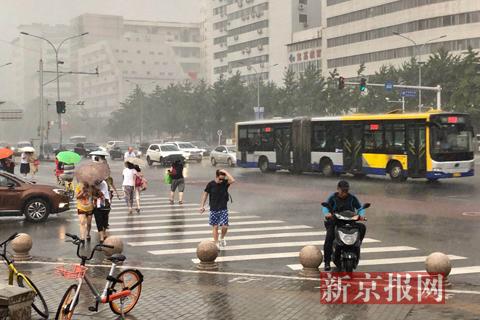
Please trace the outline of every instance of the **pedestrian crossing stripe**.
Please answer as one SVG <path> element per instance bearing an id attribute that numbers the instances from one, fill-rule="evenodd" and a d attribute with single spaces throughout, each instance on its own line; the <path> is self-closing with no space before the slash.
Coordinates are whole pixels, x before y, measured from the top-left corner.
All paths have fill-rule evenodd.
<path id="1" fill-rule="evenodd" d="M 323 240 L 319 241 L 301 241 L 291 242 L 269 243 L 262 243 L 242 245 L 236 245 L 223 247 L 221 251 L 245 250 L 258 249 L 276 248 L 293 247 L 302 247 L 308 245 L 323 245 Z M 188 253 L 195 253 L 197 248 L 184 248 L 186 249 L 160 250 L 153 250 L 148 252 L 155 255 L 183 254 Z M 368 238 L 364 238 L 364 243 L 376 243 L 380 241 Z M 397 247 L 400 248 L 404 248 L 404 251 L 411 250 L 419 250 L 411 247 Z M 386 248 L 398 248 L 396 247 L 383 247 Z M 297 254 L 298 257 L 298 251 Z"/>
<path id="2" fill-rule="evenodd" d="M 390 258 L 385 259 L 381 259 L 359 260 L 359 266 L 385 265 L 394 264 L 403 264 L 423 262 L 426 260 L 427 256 L 414 256 L 410 257 Z M 290 264 L 292 265 L 287 265 L 290 269 L 295 270 L 300 270 L 303 268 L 301 264 Z M 452 260 L 463 260 L 468 258 L 460 256 L 452 255 L 447 256 Z M 362 251 L 363 254 L 363 248 Z"/>
<path id="3" fill-rule="evenodd" d="M 131 227 L 111 229 L 107 230 L 111 233 L 113 232 L 128 231 L 152 230 L 162 229 L 180 228 L 188 228 L 205 227 L 206 225 L 207 219 L 206 222 L 199 224 L 192 224 L 170 225 L 157 226 L 139 227 Z M 256 220 L 254 221 L 243 221 L 235 222 L 235 225 L 248 225 L 255 224 L 260 225 L 267 224 L 271 224 L 284 223 L 280 220 Z"/>
<path id="4" fill-rule="evenodd" d="M 283 233 L 267 234 L 236 236 L 231 236 L 227 238 L 229 242 L 239 240 L 269 239 L 274 238 L 299 237 L 316 236 L 323 236 L 327 233 L 324 231 L 312 231 L 308 232 L 301 232 Z M 155 241 L 148 241 L 132 242 L 128 242 L 128 245 L 135 247 L 145 246 L 162 245 L 177 244 L 194 243 L 198 243 L 204 240 L 210 240 L 203 238 L 194 238 L 190 239 L 163 240 Z M 263 220 L 262 222 L 256 222 L 256 224 L 264 224 Z M 245 224 L 248 222 L 240 222 Z M 236 223 L 237 225 L 241 223 Z"/>
<path id="5" fill-rule="evenodd" d="M 186 211 L 197 210 L 193 208 L 180 208 L 176 207 L 178 208 L 164 209 L 143 209 L 142 207 L 141 212 L 144 213 L 163 212 L 170 212 L 175 213 L 178 211 Z M 123 210 L 121 211 L 114 208 L 113 207 L 110 213 L 113 213 L 116 217 L 120 214 L 127 214 L 129 210 Z M 229 213 L 238 213 L 240 212 L 234 211 L 229 211 Z M 144 215 L 142 215 L 137 215 L 134 217 L 140 217 Z M 199 213 L 198 209 L 196 213 Z M 131 214 L 130 217 L 132 217 Z"/>
<path id="6" fill-rule="evenodd" d="M 150 204 L 142 205 L 142 202 L 141 204 L 141 208 L 149 209 L 154 208 L 163 208 L 170 207 L 173 205 L 166 203 L 168 204 Z M 183 204 L 180 206 L 187 207 L 199 207 L 199 205 L 197 204 Z M 118 206 L 113 205 L 112 210 L 112 211 L 116 209 L 114 208 L 123 209 L 127 208 L 127 206 L 126 205 Z M 136 204 L 134 200 L 134 202 L 134 207 Z"/>
<path id="7" fill-rule="evenodd" d="M 183 231 L 176 231 L 157 233 L 136 234 L 132 234 L 116 235 L 114 236 L 121 238 L 143 238 L 154 237 L 177 236 L 193 235 L 204 234 L 212 234 L 212 230 L 211 229 L 207 230 Z M 312 229 L 312 227 L 304 225 L 296 225 L 292 226 L 281 226 L 269 227 L 237 228 L 237 227 L 229 229 L 228 234 L 234 233 L 254 232 L 271 231 L 280 231 L 302 229 Z M 196 248 L 192 248 L 192 252 L 196 252 Z"/>
<path id="8" fill-rule="evenodd" d="M 127 225 L 148 224 L 154 224 L 172 222 L 178 222 L 201 221 L 207 221 L 209 216 L 205 216 L 197 218 L 187 218 L 180 216 L 175 216 L 175 219 L 148 220 L 141 221 L 139 220 L 135 221 L 119 222 L 115 222 L 109 223 L 110 226 L 115 225 Z M 259 216 L 251 215 L 245 216 L 239 216 L 229 217 L 230 220 L 251 219 L 255 218 L 259 218 Z M 115 231 L 115 229 L 111 229 L 111 230 Z M 199 213 L 196 215 L 200 215 Z"/>
<path id="9" fill-rule="evenodd" d="M 293 252 L 270 253 L 260 254 L 239 255 L 231 256 L 223 256 L 217 257 L 216 262 L 230 262 L 252 260 L 256 260 L 273 259 L 299 257 L 299 251 Z M 412 250 L 416 250 L 416 248 L 399 246 L 400 247 L 384 247 L 368 248 L 362 249 L 362 253 L 369 253 L 369 251 L 374 253 L 378 252 L 407 251 Z M 367 266 L 369 261 L 384 260 L 382 259 L 376 259 L 372 260 L 362 260 L 367 262 Z M 192 262 L 198 263 L 201 261 L 198 259 L 192 259 Z"/>
<path id="10" fill-rule="evenodd" d="M 192 212 L 174 212 L 170 213 L 154 214 L 148 214 L 146 215 L 142 213 L 146 212 L 157 212 L 155 211 L 143 211 L 142 209 L 141 214 L 137 215 L 122 215 L 114 214 L 112 217 L 110 214 L 109 220 L 126 220 L 131 221 L 132 219 L 136 219 L 134 220 L 141 219 L 153 218 L 164 217 L 172 217 L 193 216 L 197 216 L 201 215 L 198 211 Z M 239 212 L 232 211 L 228 213 L 231 214 L 238 214 Z M 139 220 L 137 220 L 140 222 L 143 222 Z"/>

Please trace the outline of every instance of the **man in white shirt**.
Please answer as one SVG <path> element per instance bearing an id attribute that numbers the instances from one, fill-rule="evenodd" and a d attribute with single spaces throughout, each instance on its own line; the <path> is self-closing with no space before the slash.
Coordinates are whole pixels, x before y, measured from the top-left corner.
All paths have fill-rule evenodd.
<path id="1" fill-rule="evenodd" d="M 128 151 L 124 153 L 124 159 L 133 158 L 135 158 L 137 155 L 135 151 L 134 152 L 133 147 L 128 147 Z"/>
<path id="2" fill-rule="evenodd" d="M 125 167 L 122 173 L 123 177 L 123 181 L 122 186 L 124 191 L 126 203 L 129 210 L 129 214 L 132 214 L 133 212 L 134 190 L 135 186 L 135 174 L 136 172 L 133 165 L 129 162 L 125 162 Z"/>
<path id="3" fill-rule="evenodd" d="M 108 187 L 107 181 L 103 181 L 96 185 L 101 193 L 101 197 L 97 198 L 96 205 L 93 211 L 97 227 L 99 238 L 100 243 L 104 242 L 106 235 L 106 230 L 108 226 L 109 215 L 110 209 L 110 193 Z"/>

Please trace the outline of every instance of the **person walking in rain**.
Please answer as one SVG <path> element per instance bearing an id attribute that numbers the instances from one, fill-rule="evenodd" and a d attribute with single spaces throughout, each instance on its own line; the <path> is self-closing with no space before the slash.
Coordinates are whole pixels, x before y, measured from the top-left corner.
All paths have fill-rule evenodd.
<path id="1" fill-rule="evenodd" d="M 111 206 L 110 205 L 110 194 L 107 182 L 105 180 L 97 182 L 96 188 L 98 188 L 98 192 L 95 200 L 95 207 L 93 210 L 93 214 L 95 218 L 95 222 L 97 226 L 98 236 L 99 234 L 99 241 L 101 245 L 106 237 L 106 231 L 108 224 L 108 219 Z"/>
<path id="2" fill-rule="evenodd" d="M 219 248 L 226 246 L 226 242 L 225 237 L 227 233 L 229 224 L 228 217 L 228 210 L 227 206 L 229 199 L 229 194 L 228 192 L 229 188 L 235 181 L 233 176 L 225 170 L 217 170 L 215 180 L 210 181 L 207 185 L 202 195 L 200 213 L 205 213 L 205 204 L 208 196 L 209 198 L 210 211 L 209 222 L 213 229 L 213 239 Z M 218 234 L 218 226 L 221 226 L 221 238 L 219 243 Z"/>
<path id="3" fill-rule="evenodd" d="M 27 178 L 27 176 L 30 172 L 30 164 L 29 157 L 30 159 L 30 154 L 26 152 L 22 152 L 21 154 L 20 169 L 20 173 L 24 176 L 22 177 Z"/>
<path id="4" fill-rule="evenodd" d="M 129 146 L 127 151 L 125 152 L 124 157 L 125 160 L 129 158 L 136 158 L 137 156 L 136 152 L 134 151 L 133 147 Z"/>
<path id="5" fill-rule="evenodd" d="M 174 203 L 175 193 L 178 188 L 178 192 L 179 204 L 181 205 L 183 204 L 183 200 L 185 187 L 185 183 L 184 179 L 183 172 L 184 167 L 181 160 L 175 160 L 171 167 L 169 171 L 169 173 L 172 178 L 170 197 L 169 200 L 171 205 L 175 204 Z"/>
<path id="6" fill-rule="evenodd" d="M 137 207 L 136 209 L 137 213 L 140 213 L 141 208 L 140 207 L 140 196 L 145 187 L 145 181 L 143 173 L 142 173 L 140 168 L 138 165 L 134 165 L 135 173 L 135 198 Z"/>
<path id="7" fill-rule="evenodd" d="M 122 173 L 123 177 L 123 181 L 122 185 L 124 193 L 125 199 L 129 211 L 129 215 L 133 213 L 134 192 L 135 186 L 135 182 L 136 172 L 134 168 L 134 165 L 128 162 L 125 162 L 125 167 Z"/>
<path id="8" fill-rule="evenodd" d="M 91 239 L 90 233 L 91 229 L 92 216 L 92 212 L 94 208 L 93 201 L 93 188 L 85 183 L 79 183 L 76 187 L 75 193 L 77 201 L 77 210 L 79 218 L 80 224 L 80 238 L 83 242 L 84 240 L 90 241 Z"/>

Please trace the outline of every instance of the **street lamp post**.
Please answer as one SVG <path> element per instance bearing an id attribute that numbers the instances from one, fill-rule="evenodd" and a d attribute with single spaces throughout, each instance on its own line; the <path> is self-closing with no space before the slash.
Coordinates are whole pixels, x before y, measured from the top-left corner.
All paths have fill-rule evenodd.
<path id="1" fill-rule="evenodd" d="M 36 38 L 46 41 L 53 49 L 55 53 L 56 67 L 56 71 L 57 93 L 57 101 L 61 101 L 60 98 L 60 85 L 59 78 L 60 80 L 59 63 L 59 51 L 64 43 L 69 40 L 87 35 L 88 33 L 89 32 L 84 32 L 84 33 L 65 38 L 59 43 L 57 47 L 49 40 L 43 37 L 38 36 L 30 34 L 26 32 L 21 32 L 22 35 L 30 36 Z M 62 145 L 62 122 L 61 113 L 58 113 L 59 136 L 59 147 L 63 146 Z"/>
<path id="2" fill-rule="evenodd" d="M 441 39 L 446 37 L 446 35 L 442 35 L 442 36 L 431 39 L 422 44 L 418 44 L 417 42 L 410 38 L 397 32 L 393 32 L 394 35 L 401 37 L 409 41 L 414 44 L 414 54 L 415 58 L 417 61 L 419 72 L 418 81 L 418 85 L 422 87 L 422 68 L 423 62 L 420 61 L 421 57 L 421 52 L 426 45 L 431 42 L 437 40 Z M 422 91 L 423 90 L 419 89 L 419 100 L 418 105 L 419 111 L 421 111 L 422 101 Z M 419 48 L 419 50 L 416 49 Z"/>
<path id="3" fill-rule="evenodd" d="M 140 143 L 144 142 L 143 141 L 144 131 L 144 96 L 140 104 Z M 137 88 L 138 88 L 143 91 L 140 84 L 135 82 L 128 79 L 125 79 L 125 81 L 133 84 L 137 86 Z M 148 84 L 152 84 L 156 82 L 154 81 L 150 82 L 146 83 Z"/>

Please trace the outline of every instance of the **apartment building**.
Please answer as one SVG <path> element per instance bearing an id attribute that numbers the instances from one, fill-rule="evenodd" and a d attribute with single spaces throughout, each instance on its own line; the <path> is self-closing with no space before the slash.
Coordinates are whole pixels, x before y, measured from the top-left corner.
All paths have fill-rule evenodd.
<path id="1" fill-rule="evenodd" d="M 323 38 L 323 52 L 322 59 L 323 71 L 326 76 L 332 69 L 337 69 L 342 76 L 349 77 L 356 76 L 360 64 L 364 63 L 366 68 L 363 74 L 373 74 L 383 65 L 392 64 L 397 66 L 414 56 L 425 62 L 426 57 L 441 48 L 457 53 L 467 50 L 469 46 L 475 49 L 480 49 L 480 1 L 461 0 L 325 0 L 322 9 L 323 14 L 322 25 L 325 27 L 322 34 Z M 393 33 L 397 33 L 410 39 L 403 38 Z"/>

